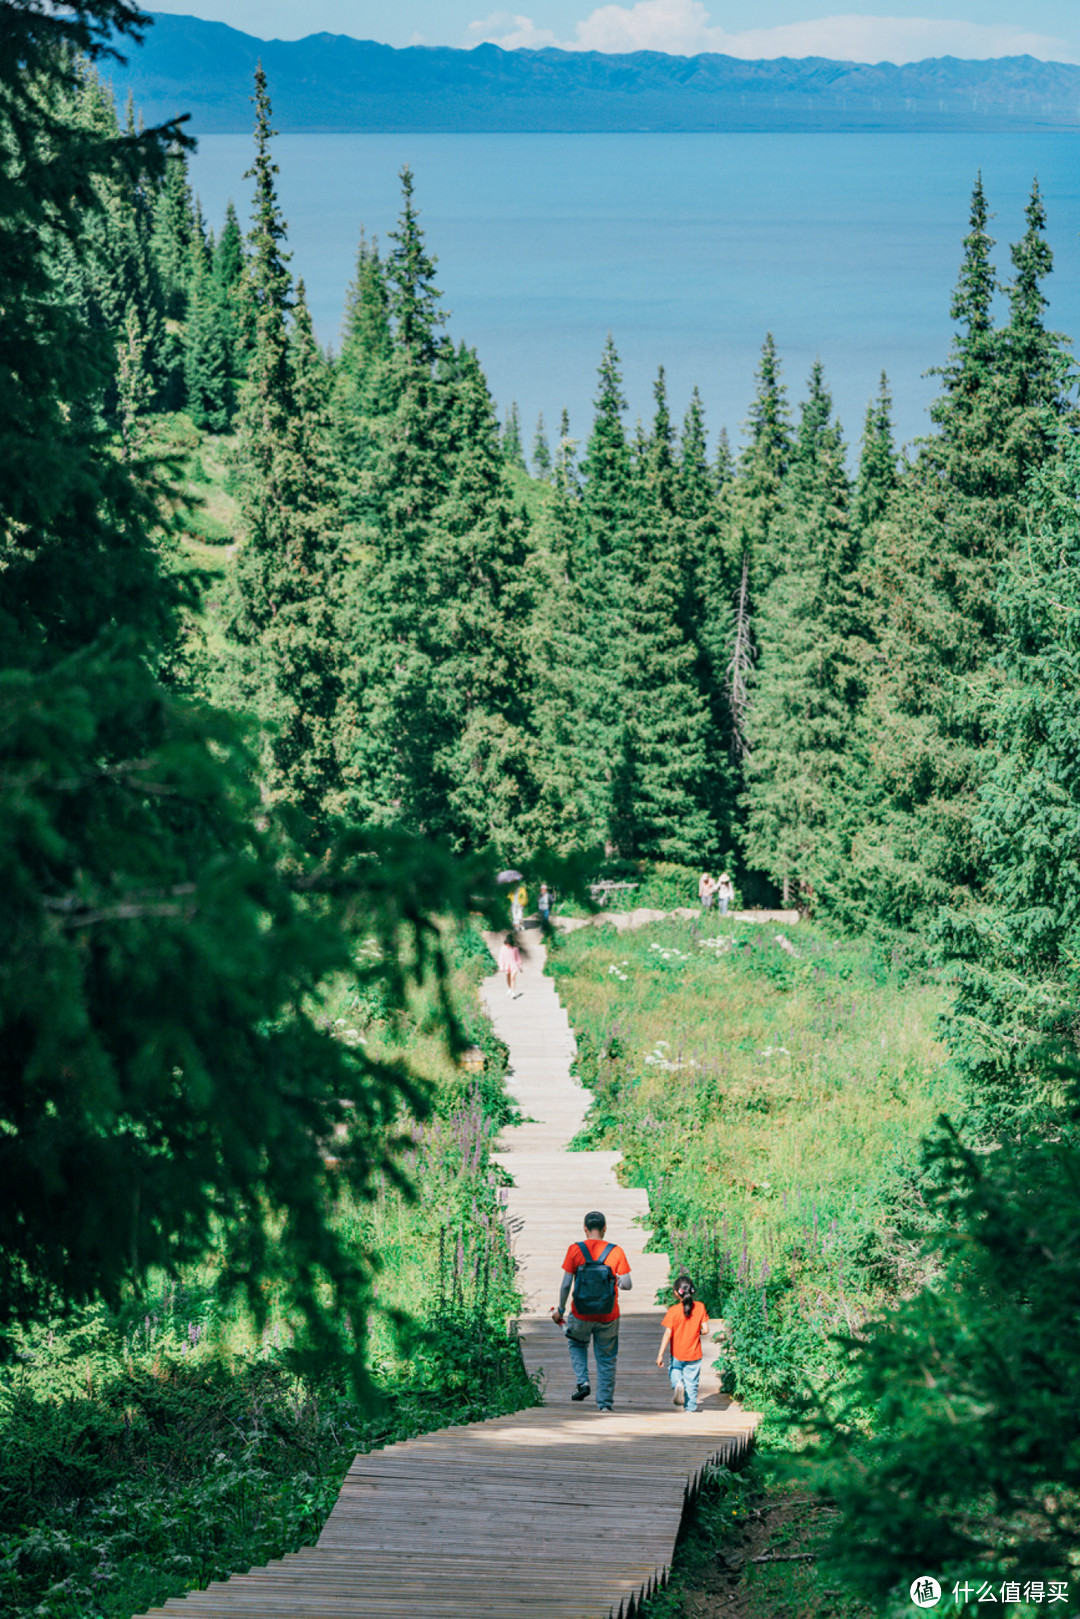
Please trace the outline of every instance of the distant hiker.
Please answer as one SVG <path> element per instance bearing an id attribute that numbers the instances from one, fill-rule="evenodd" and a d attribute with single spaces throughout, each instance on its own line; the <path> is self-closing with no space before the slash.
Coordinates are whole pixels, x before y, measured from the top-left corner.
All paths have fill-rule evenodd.
<path id="1" fill-rule="evenodd" d="M 712 875 L 707 871 L 703 871 L 699 880 L 698 891 L 702 912 L 710 910 L 713 902 L 713 898 L 718 886 Z"/>
<path id="2" fill-rule="evenodd" d="M 546 927 L 549 923 L 552 899 L 551 892 L 546 884 L 541 884 L 538 899 L 538 909 L 542 924 Z"/>
<path id="3" fill-rule="evenodd" d="M 511 912 L 512 924 L 515 929 L 519 929 L 523 923 L 525 906 L 527 902 L 527 891 L 523 882 L 511 894 Z"/>
<path id="4" fill-rule="evenodd" d="M 716 886 L 716 891 L 719 911 L 721 915 L 726 914 L 730 903 L 734 898 L 734 888 L 728 872 L 722 872 Z"/>
<path id="5" fill-rule="evenodd" d="M 564 1329 L 577 1386 L 571 1400 L 582 1401 L 590 1395 L 588 1345 L 592 1341 L 596 1363 L 597 1409 L 609 1412 L 613 1407 L 619 1324 L 618 1291 L 632 1288 L 629 1263 L 620 1246 L 605 1241 L 606 1222 L 602 1213 L 593 1210 L 584 1216 L 585 1241 L 571 1244 L 565 1258 L 558 1306 L 551 1311 L 553 1320 Z M 570 1317 L 566 1318 L 565 1307 L 573 1287 L 573 1301 Z"/>
<path id="6" fill-rule="evenodd" d="M 665 1351 L 670 1347 L 669 1379 L 674 1393 L 674 1405 L 684 1406 L 688 1413 L 697 1412 L 702 1353 L 701 1338 L 710 1333 L 710 1323 L 703 1302 L 695 1300 L 695 1287 L 689 1276 L 682 1274 L 676 1279 L 673 1289 L 678 1302 L 667 1311 L 663 1319 L 663 1335 L 656 1364 L 662 1367 Z"/>
<path id="7" fill-rule="evenodd" d="M 516 941 L 515 935 L 511 932 L 507 934 L 499 952 L 498 971 L 506 976 L 508 997 L 514 997 L 517 974 L 522 968 L 522 955 Z"/>

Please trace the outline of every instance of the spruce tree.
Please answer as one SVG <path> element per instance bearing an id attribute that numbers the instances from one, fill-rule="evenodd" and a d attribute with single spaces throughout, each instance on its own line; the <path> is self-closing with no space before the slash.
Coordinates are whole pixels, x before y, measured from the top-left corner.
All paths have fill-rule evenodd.
<path id="1" fill-rule="evenodd" d="M 760 592 L 783 563 L 783 542 L 777 531 L 777 519 L 783 504 L 783 489 L 793 447 L 786 391 L 781 379 L 781 365 L 771 333 L 766 336 L 756 377 L 756 388 L 746 424 L 747 444 L 740 458 L 729 505 L 733 552 L 748 557 L 754 590 Z"/>
<path id="2" fill-rule="evenodd" d="M 811 905 L 832 862 L 827 851 L 841 799 L 845 757 L 859 703 L 859 661 L 854 652 L 857 555 L 848 515 L 850 488 L 844 464 L 844 445 L 819 360 L 813 367 L 793 450 L 783 518 L 776 531 L 783 536 L 780 563 L 762 593 L 754 622 L 758 651 L 746 728 L 746 860 L 782 887 L 786 904 L 797 893 Z"/>
<path id="3" fill-rule="evenodd" d="M 373 419 L 391 406 L 385 395 L 391 349 L 388 284 L 376 241 L 361 231 L 354 278 L 347 291 L 342 347 L 334 372 L 332 411 L 334 445 L 343 483 L 343 510 L 350 523 L 364 523 L 370 515 L 365 489 L 373 454 Z"/>
<path id="4" fill-rule="evenodd" d="M 521 470 L 526 471 L 523 443 L 521 433 L 520 416 L 516 402 L 512 402 L 503 429 L 501 439 L 503 456 L 508 466 Z"/>
<path id="5" fill-rule="evenodd" d="M 186 152 L 179 144 L 170 151 L 164 181 L 157 195 L 153 219 L 152 246 L 163 290 L 166 314 L 169 319 L 182 322 L 186 319 L 188 291 L 190 287 L 193 263 L 193 247 L 197 229 L 194 201 L 189 178 Z"/>
<path id="6" fill-rule="evenodd" d="M 727 434 L 721 434 L 716 474 L 723 493 L 724 545 L 730 560 L 732 582 L 726 644 L 714 644 L 710 652 L 714 680 L 722 669 L 721 687 L 726 700 L 727 713 L 722 729 L 731 759 L 736 765 L 745 758 L 747 747 L 746 724 L 749 707 L 749 692 L 756 647 L 753 617 L 757 601 L 777 567 L 783 550 L 777 531 L 791 449 L 790 420 L 780 364 L 772 334 L 767 334 L 756 376 L 755 394 L 746 425 L 748 441 L 732 477 Z"/>
<path id="7" fill-rule="evenodd" d="M 631 508 L 631 457 L 622 418 L 627 407 L 613 338 L 608 334 L 599 369 L 599 388 L 594 417 L 583 464 L 583 510 L 591 542 L 601 560 L 612 553 L 629 519 Z"/>
<path id="8" fill-rule="evenodd" d="M 717 488 L 722 490 L 733 480 L 735 473 L 735 459 L 731 449 L 727 426 L 721 428 L 718 438 L 715 462 L 715 477 Z"/>
<path id="9" fill-rule="evenodd" d="M 852 845 L 849 896 L 855 909 L 903 927 L 924 919 L 938 907 L 976 895 L 981 885 L 981 857 L 973 822 L 988 758 L 986 705 L 992 690 L 992 668 L 1000 630 L 994 584 L 997 571 L 1022 543 L 1024 488 L 1064 407 L 1060 391 L 1064 368 L 1057 340 L 1043 330 L 1041 281 L 1050 267 L 1037 197 L 1028 208 L 1028 230 L 1017 250 L 1010 325 L 1002 331 L 993 325 L 994 276 L 986 201 L 980 179 L 973 190 L 969 230 L 951 312 L 959 325 L 931 414 L 934 426 L 874 532 L 872 597 L 878 602 L 877 650 L 871 664 L 859 793 L 862 826 Z"/>
<path id="10" fill-rule="evenodd" d="M 242 233 L 234 205 L 231 199 L 227 206 L 224 225 L 214 245 L 213 260 L 213 276 L 229 357 L 230 376 L 235 379 L 243 375 L 246 369 L 242 340 L 242 305 L 244 281 L 244 249 Z"/>
<path id="11" fill-rule="evenodd" d="M 339 578 L 339 522 L 330 457 L 328 381 L 302 295 L 293 303 L 285 248 L 286 228 L 277 199 L 271 153 L 271 107 L 261 63 L 255 73 L 255 158 L 249 174 L 256 184 L 247 269 L 248 299 L 255 316 L 255 346 L 239 418 L 243 542 L 236 563 L 230 628 L 243 653 L 239 673 L 241 691 L 267 724 L 265 761 L 269 795 L 301 809 L 318 835 L 328 813 L 341 803 L 334 727 L 340 686 L 335 615 Z"/>
<path id="12" fill-rule="evenodd" d="M 688 601 L 691 590 L 686 526 L 679 510 L 674 440 L 662 370 L 654 388 L 655 409 L 652 431 L 637 464 L 622 526 L 613 536 L 610 564 L 615 692 L 611 841 L 621 855 L 694 862 L 715 848 L 716 830 L 708 812 L 709 784 L 708 711 L 696 679 L 697 652 L 690 635 Z M 613 350 L 602 367 L 602 403 L 611 388 L 607 375 Z"/>
<path id="13" fill-rule="evenodd" d="M 732 849 L 740 776 L 732 748 L 732 701 L 728 675 L 737 638 L 740 572 L 734 565 L 719 500 L 716 469 L 709 466 L 703 403 L 695 388 L 683 423 L 678 462 L 678 505 L 686 531 L 685 546 L 690 568 L 688 633 L 696 649 L 696 680 L 709 708 L 708 804 L 723 850 Z"/>
<path id="14" fill-rule="evenodd" d="M 160 175 L 134 168 L 98 172 L 91 183 L 92 198 L 82 198 L 84 225 L 77 251 L 69 240 L 58 240 L 56 259 L 57 283 L 63 297 L 77 307 L 85 323 L 112 343 L 129 376 L 133 334 L 140 354 L 139 370 L 150 379 L 144 406 L 178 403 L 172 386 L 177 357 L 176 341 L 166 329 L 164 296 L 151 242 L 153 201 L 160 188 Z M 69 120 L 105 145 L 119 141 L 121 132 L 115 105 L 91 64 L 80 62 L 61 100 Z M 102 411 L 109 424 L 120 428 L 122 413 L 130 407 L 130 388 L 123 407 L 112 374 L 100 399 L 85 403 Z"/>
<path id="15" fill-rule="evenodd" d="M 185 407 L 196 427 L 215 433 L 228 431 L 235 405 L 231 347 L 229 340 L 229 317 L 222 290 L 199 233 L 193 243 L 193 264 L 189 280 L 184 352 Z"/>
<path id="16" fill-rule="evenodd" d="M 433 519 L 426 546 L 428 617 L 426 635 L 433 703 L 445 737 L 433 760 L 432 780 L 447 782 L 449 816 L 432 803 L 425 817 L 458 845 L 478 847 L 491 843 L 507 854 L 534 849 L 541 839 L 536 819 L 536 759 L 529 729 L 522 629 L 530 617 L 529 580 L 526 570 L 528 525 L 523 513 L 513 509 L 506 474 L 506 445 L 500 441 L 493 403 L 475 353 L 463 347 L 456 353 L 447 423 L 453 475 Z"/>
<path id="17" fill-rule="evenodd" d="M 533 579 L 534 616 L 526 644 L 532 727 L 537 737 L 538 825 L 544 843 L 561 853 L 601 849 L 608 837 L 610 816 L 609 787 L 610 755 L 600 721 L 608 682 L 604 666 L 597 666 L 592 617 L 594 574 L 586 536 L 576 464 L 576 449 L 564 409 L 552 478 L 553 497 L 538 517 L 530 566 Z"/>
<path id="18" fill-rule="evenodd" d="M 891 396 L 885 371 L 881 373 L 878 396 L 869 402 L 865 419 L 858 472 L 852 498 L 852 523 L 862 533 L 882 517 L 887 509 L 897 484 L 898 462 L 893 433 Z"/>
<path id="19" fill-rule="evenodd" d="M 1080 920 L 1077 879 L 1080 784 L 1076 740 L 1080 715 L 1080 453 L 1074 439 L 1062 434 L 1060 453 L 1032 479 L 1022 546 L 1015 558 L 999 571 L 995 603 L 1002 629 L 989 722 L 990 767 L 981 789 L 974 825 L 983 861 L 980 905 L 944 911 L 937 928 L 938 947 L 951 963 L 958 988 L 947 1022 L 949 1041 L 969 1081 L 971 1113 L 984 1134 L 997 1138 L 1055 1125 L 1059 1098 L 1053 1074 L 1043 1059 L 1043 1048 L 1052 1043 L 1075 1054 L 1080 985 L 1077 969 Z"/>
<path id="20" fill-rule="evenodd" d="M 358 420 L 374 413 L 378 404 L 373 389 L 373 380 L 388 359 L 390 348 L 389 298 L 385 268 L 380 258 L 377 239 L 368 240 L 361 231 L 354 278 L 347 291 L 342 349 L 336 369 L 335 414 L 340 430 L 347 435 L 356 428 Z"/>
<path id="21" fill-rule="evenodd" d="M 431 763 L 443 739 L 430 700 L 430 669 L 422 641 L 428 594 L 424 558 L 427 534 L 451 473 L 447 448 L 449 394 L 435 365 L 444 348 L 435 259 L 429 254 L 413 200 L 414 180 L 408 168 L 401 173 L 402 210 L 383 271 L 390 336 L 386 357 L 371 375 L 371 415 L 363 425 L 371 444 L 363 450 L 364 478 L 350 508 L 363 546 L 363 560 L 350 573 L 342 632 L 349 647 L 348 685 L 339 747 L 354 814 L 362 821 L 380 824 L 399 821 L 428 830 L 427 807 L 440 790 L 431 784 Z"/>
<path id="22" fill-rule="evenodd" d="M 580 502 L 573 527 L 575 586 L 580 604 L 580 620 L 586 648 L 583 655 L 595 673 L 583 695 L 586 706 L 578 720 L 578 737 L 587 750 L 593 820 L 605 844 L 614 851 L 612 798 L 616 756 L 622 723 L 617 641 L 622 631 L 622 609 L 626 586 L 616 555 L 621 549 L 632 509 L 632 463 L 622 418 L 626 407 L 617 353 L 609 334 L 600 361 L 594 419 L 579 473 L 567 451 L 570 444 L 565 410 L 556 465 L 556 479 L 578 487 Z"/>
<path id="23" fill-rule="evenodd" d="M 1072 362 L 1064 336 L 1047 331 L 1044 318 L 1048 303 L 1042 286 L 1053 269 L 1053 255 L 1045 238 L 1046 212 L 1036 179 L 1025 210 L 1025 235 L 1009 250 L 1015 274 L 1007 288 L 1010 318 L 1003 335 L 1003 365 L 1008 408 L 1013 420 L 1006 447 L 1015 464 L 1014 487 L 1023 490 L 1030 474 L 1039 468 L 1056 449 L 1059 423 L 1068 410 L 1068 396 L 1072 382 Z"/>
<path id="24" fill-rule="evenodd" d="M 533 476 L 545 482 L 550 481 L 553 465 L 551 453 L 544 426 L 543 413 L 538 418 L 533 444 L 532 453 Z"/>
<path id="25" fill-rule="evenodd" d="M 360 559 L 351 574 L 343 627 L 349 650 L 347 687 L 340 744 L 355 814 L 365 821 L 403 823 L 447 836 L 457 846 L 536 841 L 530 829 L 535 790 L 528 775 L 531 759 L 521 684 L 520 625 L 525 621 L 525 526 L 511 505 L 493 406 L 474 354 L 444 340 L 435 271 L 415 207 L 412 174 L 402 171 L 402 213 L 382 275 L 389 321 L 388 352 L 372 371 L 365 474 L 356 504 Z"/>

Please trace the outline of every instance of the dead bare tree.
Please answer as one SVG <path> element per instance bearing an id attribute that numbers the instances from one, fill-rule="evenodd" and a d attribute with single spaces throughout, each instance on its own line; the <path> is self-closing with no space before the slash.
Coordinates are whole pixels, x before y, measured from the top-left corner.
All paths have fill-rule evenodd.
<path id="1" fill-rule="evenodd" d="M 735 597 L 735 619 L 730 642 L 730 657 L 726 667 L 723 688 L 727 700 L 731 723 L 731 751 L 738 760 L 745 758 L 750 749 L 745 733 L 745 719 L 749 704 L 749 678 L 754 656 L 751 626 L 749 591 L 749 554 L 744 550 L 740 584 Z"/>

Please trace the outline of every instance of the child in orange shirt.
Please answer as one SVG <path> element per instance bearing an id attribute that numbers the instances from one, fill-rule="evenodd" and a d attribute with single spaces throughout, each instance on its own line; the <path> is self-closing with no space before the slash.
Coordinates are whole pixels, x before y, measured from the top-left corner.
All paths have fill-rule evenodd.
<path id="1" fill-rule="evenodd" d="M 702 1357 L 701 1338 L 710 1333 L 710 1323 L 703 1303 L 695 1300 L 695 1288 L 691 1279 L 684 1272 L 676 1280 L 673 1288 L 678 1302 L 669 1309 L 663 1319 L 663 1335 L 656 1364 L 662 1366 L 665 1351 L 670 1347 L 669 1375 L 676 1406 L 683 1405 L 689 1414 L 698 1410 L 698 1394 Z"/>

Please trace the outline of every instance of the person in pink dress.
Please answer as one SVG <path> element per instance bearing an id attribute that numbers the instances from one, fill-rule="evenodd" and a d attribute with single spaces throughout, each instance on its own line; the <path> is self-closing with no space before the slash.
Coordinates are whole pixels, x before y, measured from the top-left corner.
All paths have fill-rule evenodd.
<path id="1" fill-rule="evenodd" d="M 513 933 L 508 933 L 500 949 L 498 960 L 498 972 L 506 975 L 507 993 L 513 999 L 516 994 L 515 986 L 517 975 L 522 965 L 522 955 Z"/>

